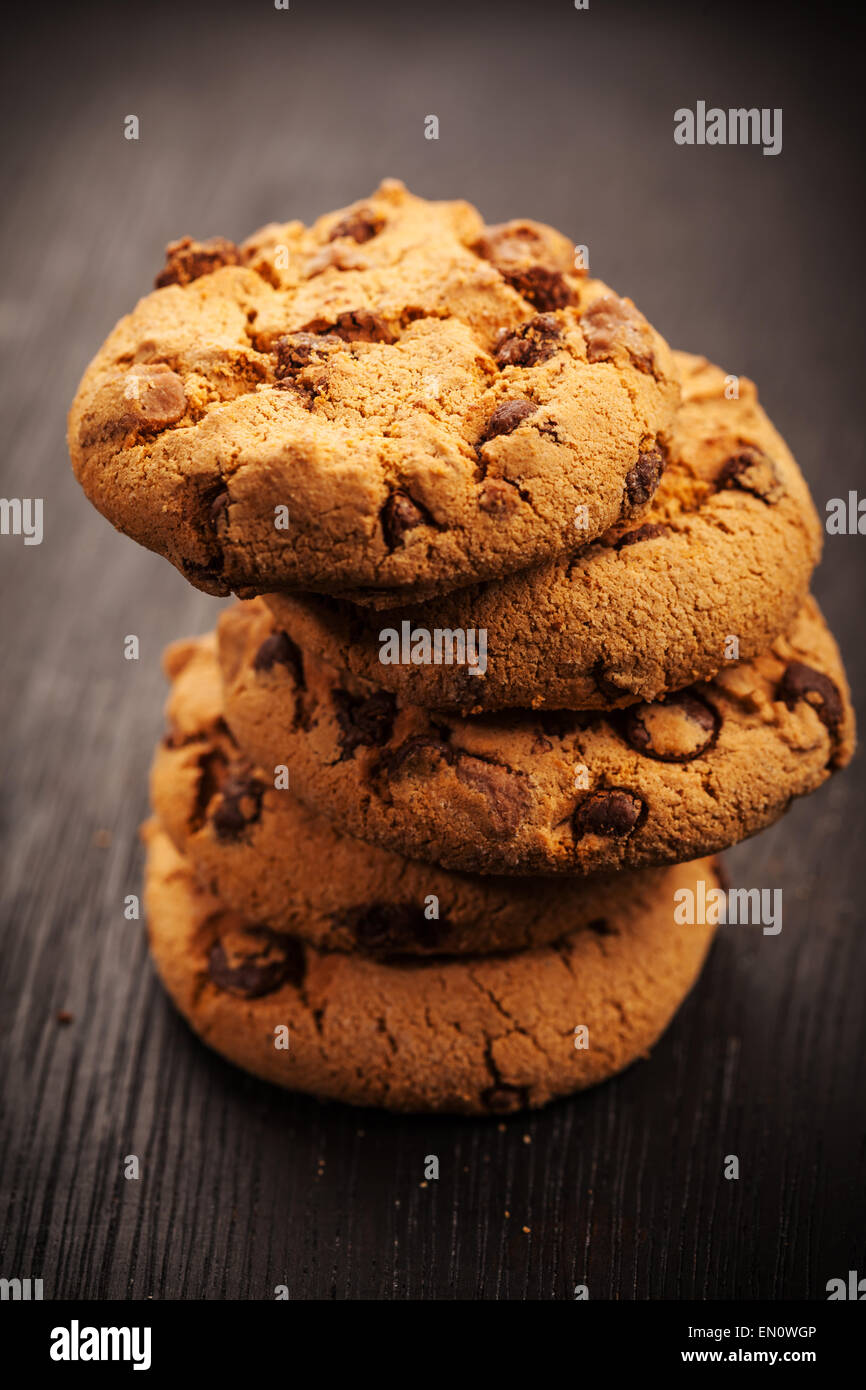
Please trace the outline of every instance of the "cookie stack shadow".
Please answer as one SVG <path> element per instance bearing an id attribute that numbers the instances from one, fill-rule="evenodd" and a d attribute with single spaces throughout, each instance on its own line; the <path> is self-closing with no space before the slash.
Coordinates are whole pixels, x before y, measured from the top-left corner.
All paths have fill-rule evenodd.
<path id="1" fill-rule="evenodd" d="M 305 228 L 267 228 L 246 244 L 177 242 L 158 288 L 117 330 L 83 382 L 69 425 L 74 463 L 89 495 L 124 530 L 164 553 L 200 588 L 242 594 L 208 635 L 175 643 L 166 654 L 168 731 L 153 760 L 146 893 L 152 954 L 165 987 L 198 1036 L 226 1058 L 264 1079 L 318 1096 L 403 1110 L 501 1114 L 536 1106 L 607 1079 L 650 1051 L 698 977 L 726 898 L 716 854 L 770 824 L 851 758 L 853 715 L 839 652 L 809 591 L 822 533 L 806 484 L 748 381 L 665 345 L 633 306 L 574 268 L 574 247 L 551 229 L 526 221 L 486 229 L 468 204 L 424 204 L 390 181 L 363 203 Z M 135 474 L 135 501 L 110 492 L 119 462 Z M 274 533 L 272 515 L 287 496 L 288 532 Z M 219 483 L 200 484 L 221 448 Z"/>

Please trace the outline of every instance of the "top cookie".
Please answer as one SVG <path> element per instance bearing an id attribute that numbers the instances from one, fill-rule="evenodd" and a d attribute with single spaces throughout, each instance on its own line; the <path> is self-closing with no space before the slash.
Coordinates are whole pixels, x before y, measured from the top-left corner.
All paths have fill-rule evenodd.
<path id="1" fill-rule="evenodd" d="M 279 625 L 301 646 L 330 663 L 422 706 L 476 712 L 509 708 L 612 709 L 657 698 L 714 675 L 734 657 L 749 661 L 789 627 L 806 594 L 821 547 L 822 528 L 798 465 L 759 404 L 756 386 L 746 378 L 731 378 L 704 358 L 675 352 L 683 398 L 674 424 L 666 471 L 644 517 L 637 524 L 622 521 L 576 556 L 563 556 L 493 582 L 472 586 L 422 605 L 375 613 L 319 594 L 265 595 Z"/>
<path id="2" fill-rule="evenodd" d="M 305 227 L 297 222 L 265 228 L 239 248 L 224 240 L 174 242 L 157 288 L 117 325 L 85 373 L 69 416 L 69 443 L 74 469 L 89 498 L 119 529 L 170 559 L 199 589 L 249 596 L 279 587 L 417 598 L 504 574 L 584 545 L 620 519 L 642 513 L 658 483 L 679 390 L 669 348 L 633 305 L 576 267 L 575 246 L 555 230 L 525 220 L 488 228 L 470 204 L 416 199 L 399 183 L 387 180 L 368 200 Z"/>

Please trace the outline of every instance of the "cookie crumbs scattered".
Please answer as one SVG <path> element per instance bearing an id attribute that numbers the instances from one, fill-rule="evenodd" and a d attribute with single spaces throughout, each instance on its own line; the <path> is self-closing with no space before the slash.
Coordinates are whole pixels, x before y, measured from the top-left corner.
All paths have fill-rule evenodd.
<path id="1" fill-rule="evenodd" d="M 70 1012 L 66 1010 L 59 1010 L 56 1014 L 56 1020 L 58 1024 L 64 1025 L 68 1025 L 74 1022 L 74 1015 Z"/>
<path id="2" fill-rule="evenodd" d="M 426 1180 L 422 1180 L 419 1185 L 422 1188 L 426 1188 L 428 1187 L 428 1183 Z"/>
<path id="3" fill-rule="evenodd" d="M 522 1139 L 523 1143 L 528 1145 L 532 1143 L 530 1134 L 523 1134 Z"/>
<path id="4" fill-rule="evenodd" d="M 525 1225 L 522 1228 L 523 1233 L 528 1234 L 531 1232 L 531 1228 Z"/>
<path id="5" fill-rule="evenodd" d="M 500 1122 L 497 1126 L 498 1131 L 503 1133 L 506 1132 L 506 1126 L 504 1122 Z"/>
<path id="6" fill-rule="evenodd" d="M 112 842 L 112 832 L 107 829 L 100 829 L 95 831 L 92 837 L 92 844 L 94 848 L 106 849 L 110 847 Z"/>

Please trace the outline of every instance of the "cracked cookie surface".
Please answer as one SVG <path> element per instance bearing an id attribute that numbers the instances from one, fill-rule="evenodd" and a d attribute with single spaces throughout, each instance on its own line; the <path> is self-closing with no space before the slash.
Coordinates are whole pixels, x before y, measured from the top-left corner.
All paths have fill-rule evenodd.
<path id="1" fill-rule="evenodd" d="M 475 877 L 404 857 L 340 832 L 327 818 L 311 811 L 242 754 L 225 724 L 215 644 L 207 640 L 177 643 L 167 650 L 164 664 L 173 684 L 166 710 L 169 733 L 157 748 L 151 773 L 151 797 L 155 815 L 204 887 L 245 919 L 300 938 L 319 949 L 360 952 L 372 956 L 456 954 L 515 950 L 553 941 L 574 930 L 617 916 L 636 891 L 649 895 L 665 874 L 662 869 L 593 882 L 591 889 L 565 878 Z"/>
<path id="2" fill-rule="evenodd" d="M 280 587 L 416 598 L 512 571 L 587 542 L 621 517 L 641 515 L 658 480 L 679 389 L 669 348 L 633 305 L 574 267 L 574 245 L 554 230 L 526 220 L 488 228 L 467 202 L 425 202 L 388 180 L 368 200 L 304 227 L 299 222 L 267 227 L 239 248 L 221 239 L 174 242 L 157 288 L 118 324 L 86 371 L 70 412 L 68 438 L 74 469 L 89 498 L 119 529 L 168 558 L 198 587 L 210 593 L 249 595 Z"/>
<path id="3" fill-rule="evenodd" d="M 793 798 L 813 791 L 852 757 L 855 718 L 839 653 L 814 600 L 808 598 L 789 631 L 756 659 L 722 669 L 715 678 L 670 696 L 615 712 L 518 711 L 465 717 L 402 703 L 400 698 L 329 666 L 292 643 L 261 599 L 235 605 L 220 616 L 218 635 L 227 722 L 244 751 L 264 768 L 287 765 L 296 795 L 344 829 L 404 854 L 467 871 L 502 874 L 588 874 L 677 862 L 731 846 L 777 820 Z"/>
<path id="4" fill-rule="evenodd" d="M 656 881 L 639 875 L 619 912 L 606 920 L 604 930 L 580 927 L 550 946 L 496 956 L 383 962 L 357 954 L 319 951 L 290 934 L 278 933 L 249 922 L 198 886 L 189 863 L 154 821 L 143 830 L 148 843 L 146 902 L 151 950 L 159 975 L 178 1009 L 203 1041 L 233 1063 L 272 1083 L 327 1098 L 402 1111 L 502 1114 L 536 1106 L 605 1080 L 648 1053 L 694 983 L 712 938 L 712 926 L 674 924 L 675 891 L 718 887 L 716 868 L 709 859 L 663 871 Z M 583 1025 L 588 1046 L 576 1048 L 576 1028 Z M 289 1046 L 274 1046 L 281 1035 Z"/>
<path id="5" fill-rule="evenodd" d="M 674 424 L 666 470 L 644 516 L 637 522 L 620 522 L 583 552 L 418 605 L 373 614 L 347 602 L 313 594 L 265 595 L 280 626 L 297 642 L 329 662 L 422 705 L 476 711 L 513 707 L 605 709 L 653 699 L 713 676 L 723 666 L 732 637 L 743 660 L 756 656 L 789 626 L 806 595 L 820 553 L 822 530 L 806 485 L 789 450 L 760 407 L 754 385 L 745 377 L 736 381 L 737 397 L 730 398 L 732 378 L 702 358 L 677 352 L 683 399 Z M 383 632 L 402 633 L 408 621 L 410 631 L 486 632 L 486 668 L 481 674 L 464 664 L 382 664 Z"/>

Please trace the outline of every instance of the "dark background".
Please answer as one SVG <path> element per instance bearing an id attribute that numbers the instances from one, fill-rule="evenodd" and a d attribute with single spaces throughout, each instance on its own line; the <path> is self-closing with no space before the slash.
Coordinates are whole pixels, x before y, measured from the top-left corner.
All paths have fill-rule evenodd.
<path id="1" fill-rule="evenodd" d="M 568 1298 L 585 1281 L 593 1298 L 824 1298 L 827 1279 L 865 1270 L 864 992 L 862 760 L 728 860 L 737 884 L 784 888 L 784 931 L 775 939 L 743 926 L 724 928 L 698 987 L 650 1059 L 597 1091 L 505 1123 L 392 1117 L 281 1095 L 209 1055 L 174 1014 L 148 966 L 142 924 L 123 919 L 123 895 L 139 891 L 148 762 L 161 726 L 160 650 L 168 640 L 212 626 L 218 608 L 163 562 L 112 531 L 78 492 L 64 449 L 65 412 L 84 367 L 118 317 L 151 286 L 166 241 L 185 233 L 241 238 L 265 220 L 312 217 L 362 196 L 390 173 L 424 196 L 469 197 L 490 221 L 528 215 L 554 224 L 590 248 L 592 271 L 633 297 L 670 341 L 758 379 L 765 404 L 797 454 L 819 504 L 863 485 L 861 39 L 838 8 L 617 3 L 402 5 L 203 3 L 37 7 L 10 32 L 2 94 L 2 495 L 45 498 L 45 541 L 38 547 L 0 536 L 3 669 L 0 750 L 4 854 L 0 887 L 5 1114 L 0 1155 L 0 1276 L 44 1278 L 46 1297 L 269 1298 L 284 1283 L 294 1298 Z M 864 691 L 864 537 L 829 537 L 815 589 L 843 648 L 855 691 Z M 673 111 L 697 103 L 784 108 L 784 151 L 774 159 L 753 148 L 680 148 L 673 143 Z M 421 1188 L 425 1154 L 440 1156 L 441 1180 Z M 740 1181 L 722 1179 L 724 1155 L 740 1156 Z M 121 657 L 127 633 L 141 639 L 139 663 Z M 440 141 L 423 139 L 424 115 L 440 116 Z M 123 139 L 124 116 L 141 118 L 139 143 Z M 142 1179 L 124 1180 L 123 1156 L 136 1153 Z"/>

